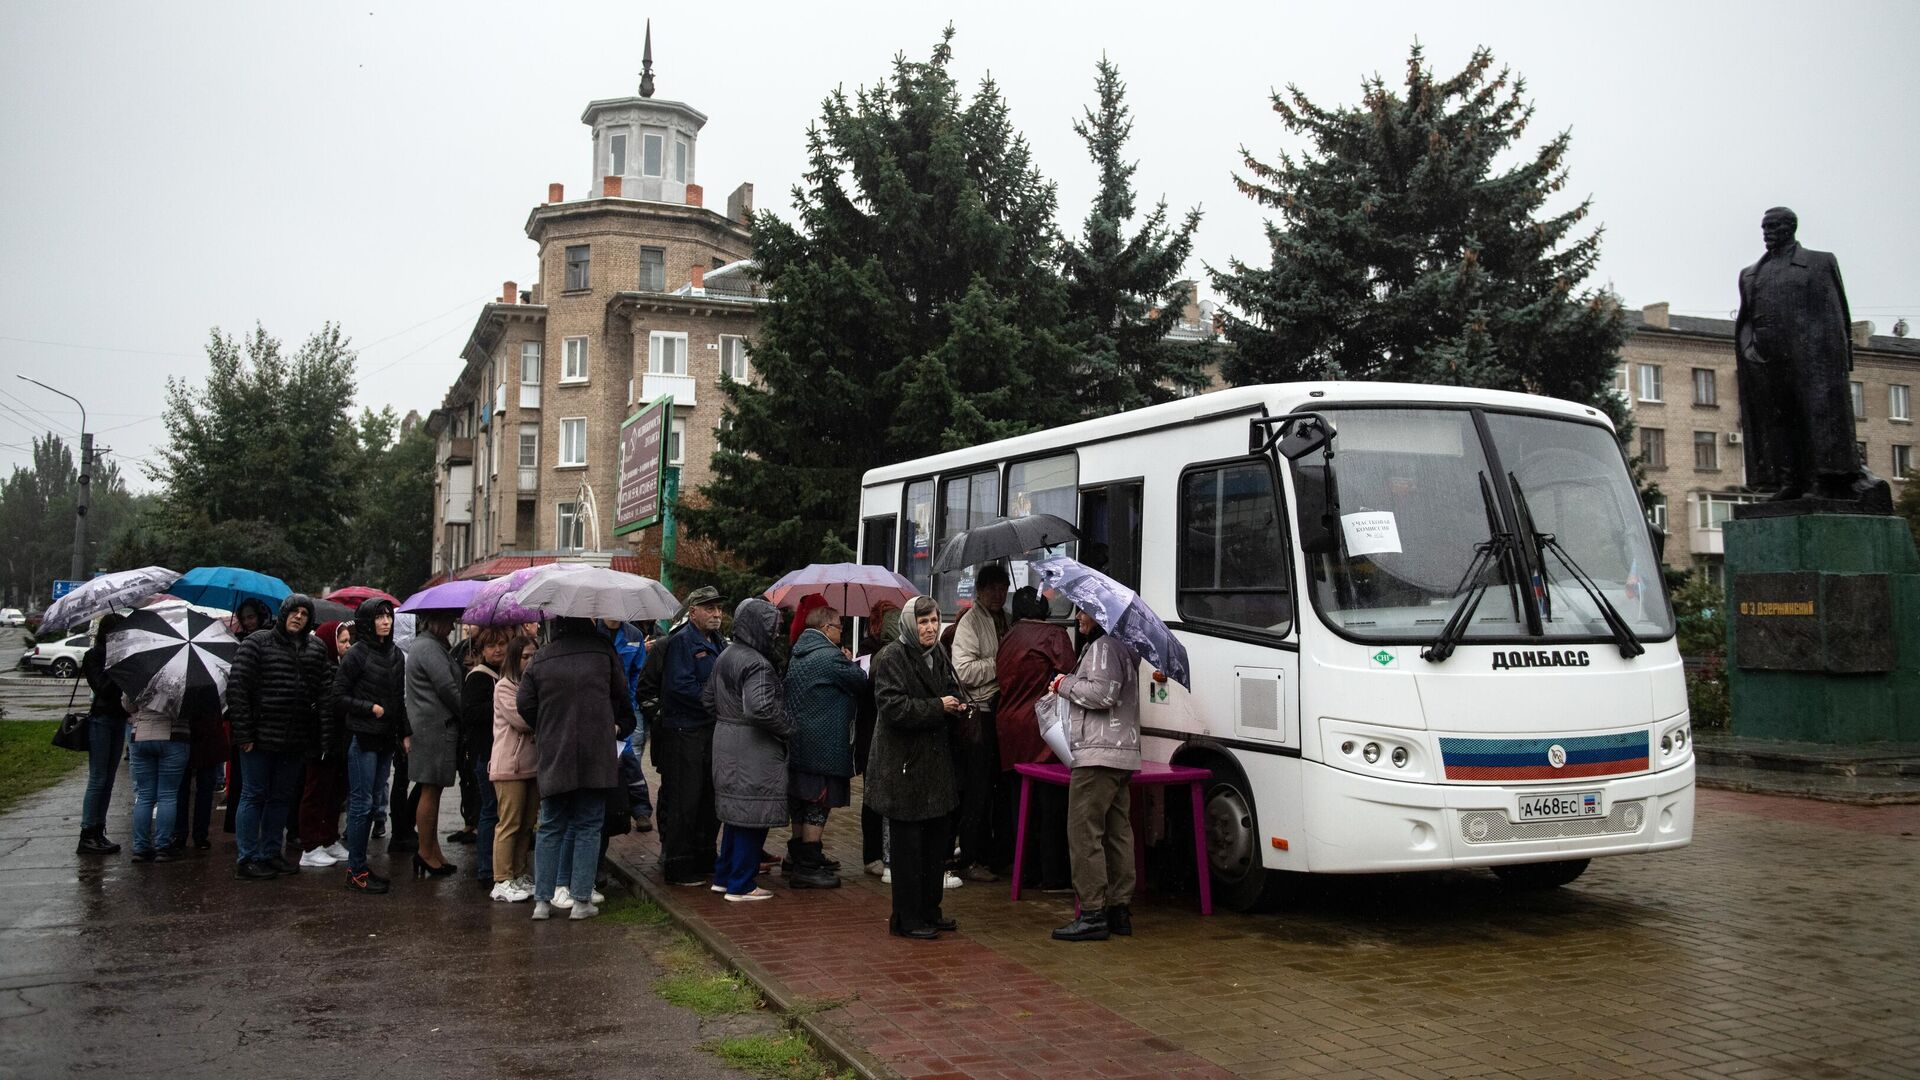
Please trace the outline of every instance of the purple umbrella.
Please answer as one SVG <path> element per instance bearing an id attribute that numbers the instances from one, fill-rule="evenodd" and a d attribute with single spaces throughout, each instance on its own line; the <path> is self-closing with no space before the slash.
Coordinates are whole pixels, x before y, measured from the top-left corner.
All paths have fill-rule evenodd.
<path id="1" fill-rule="evenodd" d="M 512 595 L 536 576 L 544 572 L 568 572 L 584 568 L 583 564 L 564 564 L 556 563 L 523 568 L 486 582 L 460 617 L 462 624 L 485 626 L 504 626 L 543 621 L 550 617 L 547 613 L 513 602 Z"/>
<path id="2" fill-rule="evenodd" d="M 478 580 L 454 580 L 415 593 L 399 606 L 398 611 L 406 613 L 429 611 L 463 611 L 486 583 Z"/>
<path id="3" fill-rule="evenodd" d="M 871 611 L 876 602 L 885 599 L 900 607 L 919 593 L 910 580 L 884 567 L 851 563 L 813 564 L 785 575 L 765 592 L 765 599 L 779 607 L 796 607 L 799 600 L 810 593 L 821 593 L 829 605 L 847 615 L 864 616 Z"/>
<path id="4" fill-rule="evenodd" d="M 1056 556 L 1032 564 L 1031 569 L 1040 575 L 1047 589 L 1064 596 L 1079 609 L 1088 613 L 1107 633 L 1113 635 L 1170 678 L 1191 690 L 1189 660 L 1184 646 L 1160 618 L 1131 589 L 1067 556 Z"/>

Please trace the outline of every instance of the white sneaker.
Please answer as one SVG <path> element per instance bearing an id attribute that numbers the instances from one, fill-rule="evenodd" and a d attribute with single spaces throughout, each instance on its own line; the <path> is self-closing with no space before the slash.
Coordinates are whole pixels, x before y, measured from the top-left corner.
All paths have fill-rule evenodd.
<path id="1" fill-rule="evenodd" d="M 330 855 L 338 862 L 344 862 L 348 860 L 349 855 L 343 844 L 339 840 L 325 847 L 326 852 Z"/>
<path id="2" fill-rule="evenodd" d="M 709 886 L 711 892 L 718 893 L 725 893 L 728 888 L 724 885 L 716 882 Z"/>
<path id="3" fill-rule="evenodd" d="M 769 900 L 773 898 L 775 894 L 764 888 L 756 888 L 751 892 L 744 894 L 727 894 L 725 899 L 730 902 L 752 902 Z"/>
<path id="4" fill-rule="evenodd" d="M 891 884 L 893 879 L 890 867 L 883 867 L 880 877 L 883 884 Z"/>
<path id="5" fill-rule="evenodd" d="M 541 921 L 550 919 L 552 915 L 553 909 L 552 905 L 546 901 L 540 901 L 535 904 L 532 914 L 532 919 Z"/>
<path id="6" fill-rule="evenodd" d="M 557 886 L 551 904 L 557 910 L 569 910 L 573 907 L 574 901 L 567 886 Z"/>
<path id="7" fill-rule="evenodd" d="M 877 876 L 882 876 L 886 871 L 886 866 L 883 860 L 876 859 L 865 864 L 865 872 L 870 875 Z"/>
<path id="8" fill-rule="evenodd" d="M 592 904 L 575 903 L 572 908 L 569 917 L 569 921 L 575 921 L 592 918 L 599 913 L 598 908 Z"/>
<path id="9" fill-rule="evenodd" d="M 945 872 L 943 880 L 943 889 L 956 889 L 961 887 L 964 883 L 960 877 L 951 872 Z"/>
<path id="10" fill-rule="evenodd" d="M 590 895 L 590 903 L 593 905 L 603 905 L 606 901 L 605 897 L 598 889 L 593 889 Z"/>
<path id="11" fill-rule="evenodd" d="M 512 879 L 512 883 L 522 890 L 526 892 L 531 896 L 534 892 L 535 886 L 533 879 L 530 874 L 524 874 L 517 878 Z"/>
<path id="12" fill-rule="evenodd" d="M 531 892 L 520 888 L 512 881 L 503 881 L 495 884 L 490 894 L 490 900 L 511 903 L 523 902 L 531 897 Z"/>
<path id="13" fill-rule="evenodd" d="M 341 860 L 330 853 L 329 849 L 317 847 L 302 854 L 298 864 L 302 867 L 316 868 L 333 866 Z"/>

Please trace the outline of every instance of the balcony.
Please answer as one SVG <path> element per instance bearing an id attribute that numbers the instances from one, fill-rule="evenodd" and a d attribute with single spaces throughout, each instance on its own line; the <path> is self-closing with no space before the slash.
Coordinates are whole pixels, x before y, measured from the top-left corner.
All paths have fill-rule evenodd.
<path id="1" fill-rule="evenodd" d="M 470 437 L 453 437 L 448 440 L 449 449 L 446 458 L 440 463 L 444 466 L 470 465 L 474 458 L 474 439 Z"/>
<path id="2" fill-rule="evenodd" d="M 650 402 L 663 395 L 672 395 L 675 406 L 691 406 L 696 404 L 696 381 L 691 375 L 657 373 L 649 372 L 644 375 L 639 398 L 639 402 Z"/>
<path id="3" fill-rule="evenodd" d="M 538 409 L 541 404 L 541 387 L 539 383 L 519 383 L 519 391 L 518 404 L 520 409 Z"/>
<path id="4" fill-rule="evenodd" d="M 537 497 L 539 482 L 539 468 L 521 467 L 518 470 L 517 496 L 522 499 L 531 499 Z"/>

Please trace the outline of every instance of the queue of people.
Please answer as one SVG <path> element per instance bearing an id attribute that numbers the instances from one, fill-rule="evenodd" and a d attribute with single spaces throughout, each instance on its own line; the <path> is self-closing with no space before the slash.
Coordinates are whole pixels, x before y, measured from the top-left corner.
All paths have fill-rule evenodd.
<path id="1" fill-rule="evenodd" d="M 958 928 L 941 905 L 947 888 L 997 880 L 1010 861 L 1018 764 L 1054 760 L 1038 731 L 1041 717 L 1059 714 L 1071 735 L 1071 784 L 1037 786 L 1030 887 L 1078 894 L 1079 914 L 1052 936 L 1073 942 L 1131 933 L 1132 847 L 1127 781 L 1141 765 L 1135 655 L 1084 612 L 1077 613 L 1078 648 L 1032 587 L 1012 593 L 1005 569 L 990 564 L 975 577 L 973 601 L 943 641 L 941 612 L 929 596 L 875 606 L 857 649 L 842 643 L 846 614 L 809 595 L 791 612 L 754 597 L 732 608 L 712 587 L 692 591 L 677 622 L 651 638 L 643 627 L 570 618 L 510 627 L 467 627 L 456 644 L 453 616 L 427 614 L 405 649 L 394 642 L 395 609 L 383 598 L 365 600 L 351 622 L 313 626 L 314 602 L 295 593 L 270 614 L 257 604 L 235 614 L 241 637 L 222 702 L 186 702 L 171 713 L 137 712 L 104 675 L 104 650 L 118 623 L 108 615 L 82 667 L 92 691 L 90 770 L 78 851 L 99 856 L 120 850 L 104 833 L 122 742 L 131 733 L 133 858 L 146 863 L 179 859 L 190 844 L 205 851 L 223 760 L 238 879 L 259 881 L 340 865 L 348 892 L 377 896 L 393 888 L 369 858 L 382 808 L 395 824 L 389 854 L 407 855 L 419 880 L 457 875 L 438 832 L 444 791 L 465 790 L 462 834 L 475 846 L 471 875 L 497 903 L 532 902 L 532 919 L 593 918 L 603 899 L 594 882 L 611 835 L 658 826 L 663 877 L 744 904 L 777 897 L 762 881 L 777 866 L 790 889 L 838 888 L 841 867 L 822 847 L 831 812 L 852 805 L 853 777 L 863 775 L 862 862 L 892 887 L 891 934 L 926 941 Z M 650 792 L 638 757 L 649 744 L 659 786 Z M 766 851 L 770 831 L 790 828 L 784 858 Z"/>

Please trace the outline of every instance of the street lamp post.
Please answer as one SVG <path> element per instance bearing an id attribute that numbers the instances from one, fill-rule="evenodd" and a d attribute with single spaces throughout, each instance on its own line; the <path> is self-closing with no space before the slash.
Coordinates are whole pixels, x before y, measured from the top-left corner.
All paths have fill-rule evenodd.
<path id="1" fill-rule="evenodd" d="M 70 580 L 85 580 L 86 517 L 90 501 L 90 474 L 93 452 L 93 435 L 87 431 L 85 407 L 79 400 L 71 395 L 23 375 L 17 377 L 74 402 L 81 412 L 80 438 L 81 444 L 73 547 Z"/>

